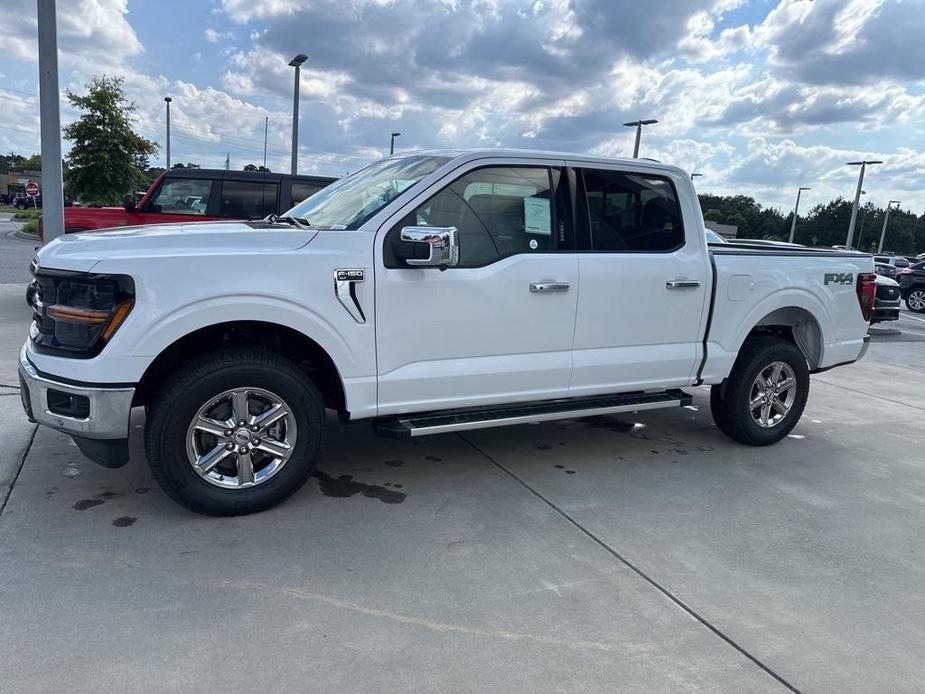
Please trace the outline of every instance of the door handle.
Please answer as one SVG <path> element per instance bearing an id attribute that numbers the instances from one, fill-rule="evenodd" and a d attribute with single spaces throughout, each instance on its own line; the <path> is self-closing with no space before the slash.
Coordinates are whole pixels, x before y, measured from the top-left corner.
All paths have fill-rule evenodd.
<path id="1" fill-rule="evenodd" d="M 540 293 L 567 292 L 570 288 L 570 284 L 566 283 L 531 283 L 529 286 L 530 293 Z"/>
<path id="2" fill-rule="evenodd" d="M 680 279 L 676 280 L 671 280 L 666 282 L 666 289 L 673 289 L 696 288 L 701 286 L 701 282 L 697 280 L 683 280 Z"/>

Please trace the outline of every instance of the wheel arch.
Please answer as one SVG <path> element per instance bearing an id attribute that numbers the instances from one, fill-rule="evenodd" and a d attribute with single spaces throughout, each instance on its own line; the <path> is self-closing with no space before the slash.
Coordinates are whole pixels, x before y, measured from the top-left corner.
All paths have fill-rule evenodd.
<path id="1" fill-rule="evenodd" d="M 201 327 L 178 338 L 162 349 L 146 369 L 137 385 L 133 406 L 147 405 L 156 390 L 172 372 L 193 358 L 222 347 L 237 346 L 247 346 L 265 348 L 289 359 L 297 366 L 307 372 L 321 392 L 326 406 L 341 413 L 347 413 L 346 396 L 343 379 L 333 359 L 319 343 L 303 333 L 287 326 L 271 322 L 255 320 L 236 320 L 217 323 Z"/>
<path id="2" fill-rule="evenodd" d="M 764 334 L 778 337 L 794 343 L 804 356 L 811 372 L 817 370 L 822 362 L 824 345 L 822 328 L 815 315 L 806 308 L 798 306 L 787 306 L 772 310 L 757 321 L 743 338 L 742 345 L 751 336 Z"/>

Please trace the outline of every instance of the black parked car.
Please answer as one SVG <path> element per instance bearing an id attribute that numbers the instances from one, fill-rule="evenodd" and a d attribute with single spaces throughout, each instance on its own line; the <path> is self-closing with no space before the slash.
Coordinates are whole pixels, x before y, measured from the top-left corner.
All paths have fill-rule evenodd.
<path id="1" fill-rule="evenodd" d="M 903 297 L 909 310 L 919 313 L 925 313 L 925 262 L 920 262 L 903 269 L 898 273 L 896 278 L 900 285 Z"/>

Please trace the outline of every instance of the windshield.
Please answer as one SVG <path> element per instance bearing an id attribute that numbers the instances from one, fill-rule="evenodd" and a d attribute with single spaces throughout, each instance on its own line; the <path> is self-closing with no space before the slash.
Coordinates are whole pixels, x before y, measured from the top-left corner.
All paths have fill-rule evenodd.
<path id="1" fill-rule="evenodd" d="M 297 218 L 314 228 L 355 230 L 407 189 L 448 161 L 448 157 L 426 156 L 420 155 L 382 160 L 337 181 L 295 206 L 282 216 Z"/>

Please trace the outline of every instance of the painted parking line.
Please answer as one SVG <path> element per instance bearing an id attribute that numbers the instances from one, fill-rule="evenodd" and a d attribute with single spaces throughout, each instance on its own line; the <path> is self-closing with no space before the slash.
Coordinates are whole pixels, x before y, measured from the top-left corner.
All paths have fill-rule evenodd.
<path id="1" fill-rule="evenodd" d="M 909 319 L 917 321 L 923 323 L 925 323 L 925 319 L 903 313 L 900 314 L 900 319 Z"/>

